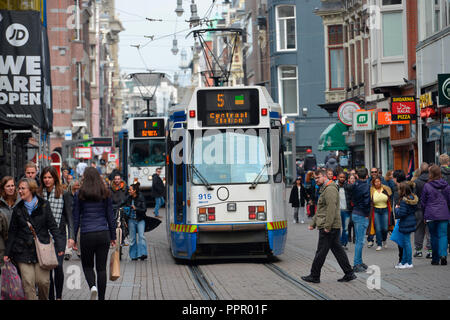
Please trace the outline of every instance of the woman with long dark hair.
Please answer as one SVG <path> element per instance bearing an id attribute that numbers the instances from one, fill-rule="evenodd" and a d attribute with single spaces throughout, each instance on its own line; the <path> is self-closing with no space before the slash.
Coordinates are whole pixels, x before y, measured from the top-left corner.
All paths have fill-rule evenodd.
<path id="1" fill-rule="evenodd" d="M 112 202 L 109 191 L 96 168 L 88 167 L 84 172 L 81 186 L 79 192 L 74 195 L 73 207 L 74 229 L 74 234 L 78 233 L 80 227 L 80 244 L 82 248 L 82 253 L 81 257 L 83 270 L 91 292 L 91 300 L 95 300 L 98 295 L 98 300 L 104 300 L 106 291 L 107 275 L 106 267 L 108 255 L 109 247 L 116 245 L 116 222 L 113 215 Z M 97 273 L 97 283 L 94 269 L 94 260 Z"/>
<path id="2" fill-rule="evenodd" d="M 147 209 L 145 199 L 139 189 L 140 183 L 136 182 L 129 186 L 129 195 L 126 201 L 126 206 L 131 208 L 128 222 L 130 241 L 130 247 L 129 252 L 130 258 L 134 261 L 139 259 L 144 260 L 148 258 L 148 253 L 146 239 L 144 235 L 145 227 L 145 217 Z"/>
<path id="3" fill-rule="evenodd" d="M 64 189 L 60 181 L 58 173 L 54 167 L 48 166 L 43 169 L 40 178 L 40 188 L 39 186 L 38 194 L 50 203 L 50 207 L 59 229 L 64 238 L 72 240 L 68 242 L 69 249 L 73 245 L 74 241 L 73 228 L 73 222 L 72 215 L 67 213 L 66 208 L 68 204 L 65 202 L 63 197 Z M 63 266 L 64 256 L 58 256 L 58 267 L 50 272 L 50 283 L 49 300 L 62 300 L 62 293 L 64 285 L 64 271 Z M 66 233 L 66 225 L 68 228 L 68 233 Z"/>
<path id="4" fill-rule="evenodd" d="M 18 197 L 18 193 L 16 187 L 14 179 L 12 176 L 6 176 L 1 179 L 0 186 L 0 212 L 4 214 L 8 221 L 8 227 L 11 220 L 13 209 L 17 204 L 20 200 L 20 197 Z"/>
<path id="5" fill-rule="evenodd" d="M 289 201 L 294 209 L 294 223 L 298 223 L 299 219 L 299 209 L 300 211 L 300 220 L 302 224 L 304 223 L 306 219 L 305 210 L 306 190 L 302 183 L 302 178 L 299 176 L 296 180 L 291 190 Z"/>

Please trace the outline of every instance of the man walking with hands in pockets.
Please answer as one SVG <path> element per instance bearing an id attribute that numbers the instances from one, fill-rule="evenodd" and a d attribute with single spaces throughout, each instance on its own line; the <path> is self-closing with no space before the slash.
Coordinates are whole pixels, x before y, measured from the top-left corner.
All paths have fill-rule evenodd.
<path id="1" fill-rule="evenodd" d="M 320 280 L 321 269 L 324 263 L 330 248 L 345 274 L 344 277 L 338 280 L 340 282 L 346 282 L 357 279 L 350 264 L 347 256 L 340 242 L 341 217 L 340 212 L 340 201 L 338 189 L 336 183 L 328 179 L 325 170 L 317 170 L 315 174 L 316 178 L 316 184 L 321 187 L 319 191 L 320 195 L 317 206 L 317 211 L 309 227 L 309 231 L 317 227 L 319 230 L 319 241 L 315 257 L 311 269 L 310 275 L 301 277 L 305 281 L 319 284 Z"/>

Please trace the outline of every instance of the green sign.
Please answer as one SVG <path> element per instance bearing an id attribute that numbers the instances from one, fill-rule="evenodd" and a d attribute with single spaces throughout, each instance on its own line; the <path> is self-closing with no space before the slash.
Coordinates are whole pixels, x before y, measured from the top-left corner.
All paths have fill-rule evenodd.
<path id="1" fill-rule="evenodd" d="M 442 105 L 450 105 L 450 74 L 439 74 L 438 76 L 439 96 L 439 104 Z"/>
<path id="2" fill-rule="evenodd" d="M 362 131 L 373 130 L 374 128 L 373 117 L 373 113 L 370 111 L 361 111 L 357 112 L 353 112 L 353 127 L 354 131 Z"/>

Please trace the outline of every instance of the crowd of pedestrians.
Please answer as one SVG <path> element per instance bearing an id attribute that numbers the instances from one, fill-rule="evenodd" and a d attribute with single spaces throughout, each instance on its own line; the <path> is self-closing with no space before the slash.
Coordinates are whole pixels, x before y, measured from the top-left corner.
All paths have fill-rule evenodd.
<path id="1" fill-rule="evenodd" d="M 382 251 L 388 247 L 389 238 L 397 243 L 400 259 L 393 265 L 398 269 L 413 268 L 413 259 L 425 257 L 431 260 L 431 265 L 446 265 L 450 244 L 450 157 L 444 153 L 439 159 L 439 165 L 423 163 L 414 173 L 411 180 L 407 180 L 405 173 L 401 170 L 389 171 L 383 177 L 380 169 L 375 168 L 344 169 L 335 165 L 334 161 L 327 160 L 327 167 L 318 168 L 316 163 L 310 170 L 302 170 L 297 172 L 299 176 L 292 187 L 289 200 L 293 210 L 293 223 L 306 223 L 309 217 L 310 229 L 319 228 L 319 243 L 310 276 L 303 277 L 305 281 L 320 282 L 320 269 L 325 259 L 327 252 L 331 249 L 346 275 L 339 281 L 349 281 L 353 279 L 353 273 L 365 272 L 368 268 L 364 261 L 364 247 L 370 248 L 376 246 L 375 251 Z M 339 247 L 346 251 L 351 240 L 354 244 L 354 254 L 352 272 L 349 271 L 346 259 L 336 244 L 336 229 L 339 229 Z M 333 200 L 337 202 L 338 210 L 335 209 Z M 304 211 L 308 218 L 304 219 Z M 305 176 L 304 183 L 301 175 Z"/>
<path id="2" fill-rule="evenodd" d="M 24 177 L 17 182 L 10 176 L 3 177 L 0 181 L 0 267 L 6 262 L 12 262 L 17 268 L 21 278 L 25 296 L 29 300 L 61 300 L 64 286 L 64 275 L 63 262 L 70 259 L 72 249 L 80 256 L 84 275 L 91 291 L 91 299 L 104 300 L 107 280 L 107 262 L 109 249 L 121 244 L 116 242 L 117 210 L 121 207 L 129 207 L 126 222 L 129 228 L 130 242 L 129 256 L 133 260 L 145 260 L 148 255 L 146 240 L 144 234 L 144 217 L 147 209 L 144 197 L 139 191 L 139 182 L 128 187 L 117 170 L 107 177 L 101 174 L 101 169 L 93 165 L 89 166 L 83 162 L 75 170 L 64 164 L 60 175 L 53 166 L 43 167 L 40 174 L 34 162 L 26 163 Z M 31 228 L 35 230 L 38 239 L 43 243 L 48 243 L 53 239 L 58 266 L 52 270 L 48 270 L 40 265 Z M 154 193 L 159 197 L 163 197 L 160 188 Z M 160 168 L 155 174 L 154 180 L 159 180 Z M 164 199 L 158 199 L 158 207 L 164 204 Z"/>

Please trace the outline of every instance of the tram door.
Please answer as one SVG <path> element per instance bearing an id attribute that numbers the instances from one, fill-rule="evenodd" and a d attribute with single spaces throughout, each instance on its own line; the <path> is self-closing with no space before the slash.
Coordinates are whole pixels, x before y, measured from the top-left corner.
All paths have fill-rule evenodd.
<path id="1" fill-rule="evenodd" d="M 173 181 L 173 189 L 171 190 L 173 193 L 173 205 L 172 214 L 174 214 L 173 218 L 174 224 L 186 224 L 186 178 L 187 176 L 186 167 L 187 169 L 185 156 L 186 152 L 185 135 L 188 132 L 184 131 L 180 131 L 175 133 L 174 137 L 178 136 L 179 138 L 173 145 L 173 150 L 171 154 Z"/>

